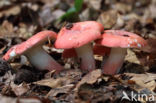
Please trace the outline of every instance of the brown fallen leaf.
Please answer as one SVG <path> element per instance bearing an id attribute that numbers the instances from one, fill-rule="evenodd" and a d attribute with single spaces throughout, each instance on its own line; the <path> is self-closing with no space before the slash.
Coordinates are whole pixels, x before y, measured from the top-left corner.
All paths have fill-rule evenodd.
<path id="1" fill-rule="evenodd" d="M 96 10 L 100 10 L 101 6 L 101 4 L 102 0 L 85 0 L 88 2 L 89 6 L 95 9 Z"/>
<path id="2" fill-rule="evenodd" d="M 126 73 L 124 74 L 128 77 L 132 77 L 126 82 L 129 83 L 128 81 L 131 81 L 136 82 L 131 84 L 133 85 L 134 84 L 134 89 L 138 91 L 139 91 L 146 88 L 152 91 L 154 90 L 156 86 L 156 81 L 155 83 L 156 78 L 156 74 L 149 73 L 143 74 L 138 74 L 130 73 Z"/>
<path id="3" fill-rule="evenodd" d="M 20 96 L 27 92 L 30 88 L 28 84 L 24 83 L 20 84 L 21 85 L 16 85 L 13 83 L 11 83 L 11 85 L 12 91 L 17 95 L 15 96 Z"/>
<path id="4" fill-rule="evenodd" d="M 131 63 L 140 64 L 140 62 L 136 55 L 132 50 L 128 49 L 127 50 L 127 54 L 125 58 L 125 60 Z"/>
<path id="5" fill-rule="evenodd" d="M 155 18 L 156 16 L 156 1 L 154 0 L 152 0 L 152 2 L 150 6 L 149 7 L 150 12 L 149 10 L 150 14 L 151 12 L 151 17 Z"/>
<path id="6" fill-rule="evenodd" d="M 128 80 L 128 84 L 136 84 L 136 82 L 132 80 Z"/>
<path id="7" fill-rule="evenodd" d="M 4 21 L 3 21 L 2 25 L 0 27 L 0 37 L 7 37 L 13 35 L 14 29 L 13 28 L 13 24 L 9 22 L 6 20 Z"/>
<path id="8" fill-rule="evenodd" d="M 127 4 L 121 3 L 116 3 L 116 4 L 112 6 L 112 8 L 124 14 L 130 12 L 132 10 L 132 6 Z"/>
<path id="9" fill-rule="evenodd" d="M 98 79 L 99 78 L 101 77 L 102 73 L 100 69 L 97 69 L 93 71 L 84 76 L 81 80 L 77 85 L 75 89 L 77 90 L 81 85 L 85 83 L 90 84 L 91 84 L 95 83 Z"/>
<path id="10" fill-rule="evenodd" d="M 49 79 L 45 79 L 32 83 L 35 84 L 45 86 L 47 86 L 53 88 L 61 87 L 63 82 L 64 81 L 66 81 L 62 78 L 55 79 L 51 78 Z"/>
<path id="11" fill-rule="evenodd" d="M 72 83 L 71 85 L 67 85 L 62 87 L 51 89 L 47 95 L 46 94 L 45 98 L 51 97 L 54 97 L 61 93 L 61 94 L 64 93 L 65 94 L 69 92 L 74 86 Z"/>
<path id="12" fill-rule="evenodd" d="M 51 7 L 44 7 L 42 11 L 41 11 L 39 15 L 40 17 L 40 24 L 43 26 L 47 25 L 60 17 L 65 13 L 64 11 L 59 9 L 54 11 L 51 10 Z"/>
<path id="13" fill-rule="evenodd" d="M 19 14 L 21 10 L 20 6 L 14 6 L 10 8 L 2 11 L 0 11 L 0 19 L 2 16 L 6 16 L 15 15 Z"/>
<path id="14" fill-rule="evenodd" d="M 111 11 L 107 11 L 102 13 L 101 14 L 98 19 L 98 22 L 102 23 L 106 29 L 109 29 L 113 27 L 117 21 L 117 11 L 113 10 L 109 10 Z"/>
<path id="15" fill-rule="evenodd" d="M 20 98 L 22 97 L 15 98 L 3 96 L 0 96 L 0 102 L 3 103 L 52 103 L 47 99 L 43 99 L 43 100 L 39 98 L 28 97 L 26 98 Z"/>

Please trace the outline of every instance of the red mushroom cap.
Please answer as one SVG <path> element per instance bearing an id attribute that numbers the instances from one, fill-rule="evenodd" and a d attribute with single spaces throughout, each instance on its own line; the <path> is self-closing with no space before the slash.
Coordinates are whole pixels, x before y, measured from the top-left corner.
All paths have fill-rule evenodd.
<path id="1" fill-rule="evenodd" d="M 101 37 L 101 33 L 104 29 L 102 25 L 102 24 L 99 23 L 95 21 L 84 21 L 86 22 L 81 22 L 75 23 L 68 25 L 67 26 L 62 28 L 60 32 L 58 34 L 57 41 L 56 39 L 55 46 L 57 48 L 67 49 L 72 48 L 77 48 L 92 41 Z"/>
<path id="2" fill-rule="evenodd" d="M 104 46 L 111 47 L 115 47 L 130 48 L 141 48 L 147 45 L 147 41 L 145 40 L 141 37 L 136 34 L 120 30 L 106 30 L 102 36 L 102 39 L 97 40 L 96 43 L 99 44 L 103 45 Z"/>
<path id="3" fill-rule="evenodd" d="M 57 35 L 55 32 L 46 30 L 47 31 L 42 31 L 36 34 L 30 38 L 26 41 L 21 43 L 21 44 L 16 45 L 9 49 L 9 50 L 2 58 L 7 61 L 13 58 L 26 52 L 30 49 L 35 47 L 41 45 L 47 41 L 49 40 L 47 39 L 54 39 L 52 38 L 56 39 Z"/>
<path id="4" fill-rule="evenodd" d="M 94 54 L 104 56 L 105 55 L 109 55 L 110 53 L 111 48 L 110 48 L 103 46 L 99 45 L 95 45 L 93 48 L 93 50 Z M 65 49 L 62 54 L 62 57 L 65 58 L 77 57 L 77 56 L 76 52 L 74 48 L 70 48 L 72 49 Z"/>

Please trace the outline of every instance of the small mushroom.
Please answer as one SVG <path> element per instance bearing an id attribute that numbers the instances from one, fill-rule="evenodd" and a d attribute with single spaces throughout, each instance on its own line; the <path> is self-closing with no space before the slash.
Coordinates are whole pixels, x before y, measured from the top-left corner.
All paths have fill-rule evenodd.
<path id="1" fill-rule="evenodd" d="M 26 41 L 21 43 L 22 44 L 18 44 L 9 49 L 7 53 L 2 57 L 4 60 L 8 61 L 18 56 L 23 54 L 24 55 L 27 57 L 31 64 L 40 70 L 47 70 L 51 71 L 52 70 L 56 70 L 56 72 L 58 72 L 64 68 L 54 60 L 47 52 L 43 50 L 42 45 L 47 41 L 52 39 L 56 39 L 57 35 L 55 32 L 51 31 L 46 30 L 48 31 L 43 31 L 36 34 L 30 38 Z"/>
<path id="2" fill-rule="evenodd" d="M 94 69 L 95 69 L 95 61 L 93 55 L 92 47 L 91 42 L 95 40 L 100 38 L 101 37 L 101 33 L 104 29 L 102 25 L 102 24 L 99 23 L 95 21 L 87 21 L 83 22 L 80 22 L 71 24 L 66 27 L 62 28 L 60 32 L 58 34 L 57 41 L 56 39 L 55 46 L 56 48 L 67 49 L 75 48 L 77 54 L 79 59 L 81 60 L 81 69 L 84 70 L 90 71 Z"/>
<path id="3" fill-rule="evenodd" d="M 119 72 L 120 69 L 123 63 L 125 56 L 127 52 L 127 49 L 125 48 L 137 48 L 145 51 L 146 50 L 145 47 L 147 47 L 147 41 L 145 40 L 141 37 L 136 34 L 120 30 L 106 30 L 102 36 L 102 39 L 97 40 L 96 42 L 97 44 L 112 48 L 109 56 L 107 60 L 103 66 L 102 69 L 104 74 L 108 74 L 113 75 Z"/>

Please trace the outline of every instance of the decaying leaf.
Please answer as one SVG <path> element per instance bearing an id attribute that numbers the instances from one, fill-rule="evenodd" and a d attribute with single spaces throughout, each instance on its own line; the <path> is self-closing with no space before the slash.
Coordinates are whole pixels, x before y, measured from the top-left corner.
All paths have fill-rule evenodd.
<path id="1" fill-rule="evenodd" d="M 42 102 L 46 103 L 50 103 L 51 102 L 47 102 L 50 100 L 46 100 L 46 99 L 42 101 L 41 99 L 37 98 L 27 97 L 29 98 L 23 98 L 17 97 L 19 98 L 13 98 L 4 96 L 0 96 L 0 102 L 3 103 L 44 103 Z"/>
<path id="2" fill-rule="evenodd" d="M 13 6 L 13 7 L 6 10 L 1 11 L 0 14 L 0 19 L 3 15 L 4 16 L 17 15 L 19 12 L 20 14 L 21 9 L 20 6 Z"/>
<path id="3" fill-rule="evenodd" d="M 6 20 L 7 21 L 3 21 L 3 23 L 0 27 L 0 37 L 7 37 L 8 35 L 8 37 L 12 35 L 13 35 L 14 30 L 13 25 L 14 24 L 12 24 Z"/>
<path id="4" fill-rule="evenodd" d="M 116 3 L 116 4 L 111 7 L 114 8 L 118 11 L 122 13 L 126 13 L 131 11 L 132 8 L 133 7 L 127 4 L 121 3 Z"/>
<path id="5" fill-rule="evenodd" d="M 91 84 L 95 83 L 102 74 L 101 70 L 99 69 L 97 69 L 93 71 L 84 76 L 78 84 L 77 83 L 76 89 L 78 89 L 81 85 L 85 83 L 90 84 Z"/>
<path id="6" fill-rule="evenodd" d="M 63 94 L 61 93 L 65 94 L 69 92 L 74 86 L 72 83 L 71 85 L 67 85 L 62 87 L 51 89 L 49 93 L 45 96 L 45 98 L 52 97 L 54 97 L 58 95 L 59 94 Z"/>
<path id="7" fill-rule="evenodd" d="M 113 27 L 117 21 L 117 11 L 113 10 L 109 10 L 111 11 L 107 11 L 102 13 L 101 14 L 98 19 L 98 22 L 102 23 L 104 25 L 105 29 L 109 29 Z"/>
<path id="8" fill-rule="evenodd" d="M 125 58 L 125 60 L 131 63 L 140 64 L 140 62 L 137 57 L 136 55 L 132 50 L 128 49 L 127 50 L 127 54 Z"/>
<path id="9" fill-rule="evenodd" d="M 85 0 L 89 2 L 90 6 L 96 10 L 99 10 L 100 9 L 102 0 Z"/>
<path id="10" fill-rule="evenodd" d="M 14 74 L 18 75 L 23 65 L 30 65 L 27 60 L 21 58 L 17 58 L 9 62 L 11 65 L 12 69 L 7 71 L 5 74 L 0 76 L 0 103 L 52 103 L 50 102 L 59 103 L 120 103 L 123 96 L 123 91 L 125 91 L 130 98 L 132 90 L 136 93 L 143 93 L 147 94 L 156 92 L 156 77 L 155 73 L 156 55 L 156 0 L 76 0 L 54 0 L 0 0 L 0 49 L 1 58 L 7 50 L 14 45 L 18 44 L 24 41 L 31 36 L 36 33 L 43 30 L 52 30 L 58 34 L 60 30 L 67 22 L 54 22 L 63 15 L 71 7 L 75 5 L 78 12 L 75 14 L 81 18 L 76 20 L 83 21 L 87 21 L 91 20 L 96 21 L 103 24 L 105 30 L 107 29 L 124 30 L 135 33 L 147 40 L 151 47 L 151 51 L 147 53 L 139 50 L 133 49 L 128 49 L 127 55 L 124 62 L 121 72 L 122 74 L 118 74 L 114 76 L 107 75 L 102 75 L 101 70 L 97 69 L 85 75 L 85 74 L 80 68 L 80 61 L 73 58 L 67 59 L 61 58 L 62 53 L 64 49 L 58 49 L 54 48 L 55 41 L 49 39 L 47 43 L 43 47 L 47 52 L 51 56 L 59 63 L 66 68 L 58 74 L 55 74 L 55 71 L 47 72 L 38 71 L 31 69 L 27 67 L 21 72 L 27 75 L 24 75 L 24 79 L 29 80 L 35 80 L 17 85 L 12 82 L 16 80 Z M 94 56 L 96 64 L 96 68 L 101 68 L 101 63 L 104 57 L 95 55 Z M 35 78 L 30 76 L 31 72 L 35 72 Z M 18 80 L 22 80 L 23 76 L 19 76 Z M 13 98 L 5 97 L 3 95 L 8 96 L 15 97 Z M 2 66 L 1 66 L 2 70 L 6 69 Z M 37 96 L 34 98 L 28 96 L 30 96 Z M 20 98 L 22 96 L 27 97 L 25 98 Z M 78 5 L 83 2 L 83 5 Z M 69 15 L 70 18 L 74 15 Z M 27 69 L 30 72 L 26 72 Z M 122 103 L 126 103 L 123 100 Z M 73 4 L 77 2 L 80 3 Z M 44 99 L 37 98 L 39 97 Z M 45 76 L 45 72 L 47 73 Z M 152 73 L 145 73 L 150 72 Z"/>
<path id="11" fill-rule="evenodd" d="M 16 85 L 13 83 L 11 83 L 11 87 L 13 92 L 18 96 L 20 96 L 27 92 L 30 88 L 28 84 L 22 83 L 20 85 Z"/>
<path id="12" fill-rule="evenodd" d="M 145 74 L 140 74 L 128 73 L 123 74 L 128 77 L 130 77 L 127 81 L 127 83 L 133 85 L 135 90 L 139 91 L 145 89 L 146 88 L 152 91 L 156 88 L 156 81 L 155 83 L 156 78 L 156 74 L 147 73 Z M 131 80 L 131 84 L 130 82 Z"/>
<path id="13" fill-rule="evenodd" d="M 38 85 L 47 86 L 52 88 L 56 88 L 62 86 L 63 81 L 66 81 L 62 78 L 55 79 L 52 78 L 48 79 L 44 79 L 33 83 Z"/>

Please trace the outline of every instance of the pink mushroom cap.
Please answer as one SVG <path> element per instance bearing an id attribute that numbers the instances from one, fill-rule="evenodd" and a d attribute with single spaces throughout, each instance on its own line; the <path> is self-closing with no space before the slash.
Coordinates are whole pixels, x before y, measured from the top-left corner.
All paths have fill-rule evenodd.
<path id="1" fill-rule="evenodd" d="M 120 30 L 105 30 L 103 36 L 102 34 L 102 39 L 96 40 L 96 43 L 104 46 L 110 47 L 114 47 L 129 48 L 139 48 L 141 49 L 147 45 L 147 41 L 145 40 L 141 37 L 133 33 Z"/>
<path id="2" fill-rule="evenodd" d="M 47 40 L 48 42 L 48 39 L 55 39 L 57 38 L 57 34 L 56 33 L 52 31 L 46 30 L 47 31 L 43 31 L 38 33 L 30 38 L 26 41 L 21 43 L 22 44 L 18 44 L 9 49 L 9 50 L 2 58 L 7 61 L 9 61 L 11 59 L 15 58 L 15 57 L 23 54 L 28 51 L 32 48 L 36 47 L 36 46 L 44 44 Z"/>
<path id="3" fill-rule="evenodd" d="M 124 61 L 125 56 L 127 51 L 126 48 L 137 48 L 143 50 L 147 50 L 148 45 L 146 40 L 145 40 L 141 37 L 136 34 L 133 33 L 120 30 L 107 30 L 102 34 L 102 38 L 98 40 L 96 40 L 96 43 L 100 45 L 107 46 L 105 47 L 110 47 L 111 49 L 111 51 L 109 56 L 107 60 L 103 62 L 102 69 L 104 74 L 108 74 L 113 75 L 119 72 L 120 68 L 121 68 Z"/>
<path id="4" fill-rule="evenodd" d="M 93 55 L 92 45 L 91 42 L 97 39 L 101 38 L 101 33 L 104 29 L 104 27 L 99 23 L 95 21 L 83 21 L 85 22 L 80 22 L 66 25 L 66 26 L 62 28 L 60 32 L 58 34 L 57 41 L 56 39 L 55 46 L 57 48 L 66 49 L 75 48 L 78 58 L 81 59 L 81 64 L 80 68 L 83 70 L 87 71 L 91 71 L 91 70 L 95 69 L 95 61 Z"/>
<path id="5" fill-rule="evenodd" d="M 95 21 L 87 21 L 83 22 L 80 22 L 71 24 L 71 28 L 63 27 L 59 33 L 58 34 L 57 41 L 56 39 L 55 46 L 57 48 L 68 49 L 72 48 L 76 48 L 81 47 L 81 46 L 90 42 L 101 37 L 101 33 L 104 29 L 102 25 L 102 24 L 99 23 Z"/>

